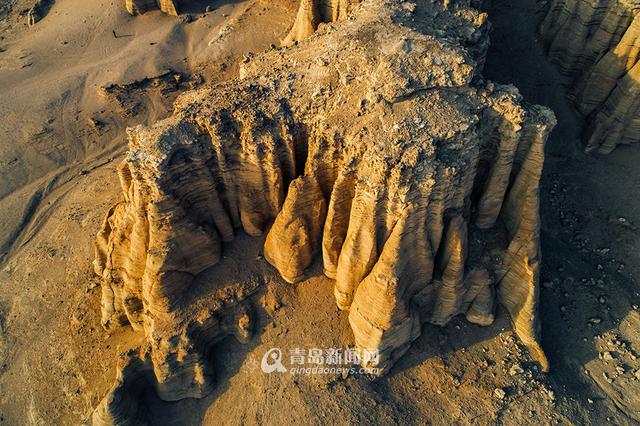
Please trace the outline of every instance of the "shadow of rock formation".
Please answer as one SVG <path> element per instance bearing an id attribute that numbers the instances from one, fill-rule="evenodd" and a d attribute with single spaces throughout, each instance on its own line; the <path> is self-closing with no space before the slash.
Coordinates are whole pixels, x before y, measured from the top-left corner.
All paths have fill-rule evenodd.
<path id="1" fill-rule="evenodd" d="M 27 26 L 31 27 L 44 18 L 47 14 L 52 6 L 53 6 L 54 0 L 36 0 L 31 8 L 27 11 Z"/>
<path id="2" fill-rule="evenodd" d="M 569 97 L 586 120 L 584 136 L 587 151 L 597 150 L 601 153 L 609 153 L 619 144 L 637 143 L 640 138 L 640 4 L 634 0 L 589 1 L 573 0 L 554 0 L 545 5 L 546 15 L 539 28 L 550 60 L 558 65 L 562 73 L 568 77 L 570 84 Z"/>

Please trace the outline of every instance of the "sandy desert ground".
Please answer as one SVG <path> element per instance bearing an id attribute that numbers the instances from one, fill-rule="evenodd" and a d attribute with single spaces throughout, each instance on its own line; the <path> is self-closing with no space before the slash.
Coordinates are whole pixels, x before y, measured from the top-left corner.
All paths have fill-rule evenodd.
<path id="1" fill-rule="evenodd" d="M 528 101 L 551 107 L 559 121 L 548 142 L 541 192 L 543 266 L 540 311 L 544 349 L 551 363 L 551 373 L 542 373 L 511 329 L 506 311 L 498 310 L 496 323 L 486 329 L 456 318 L 444 327 L 425 325 L 421 336 L 386 377 L 373 381 L 363 377 L 264 375 L 259 367 L 263 354 L 271 347 L 343 347 L 352 341 L 346 313 L 336 309 L 331 281 L 321 276 L 321 262 L 314 263 L 315 276 L 293 286 L 285 282 L 262 258 L 262 241 L 243 235 L 230 245 L 217 273 L 231 281 L 246 282 L 258 276 L 265 284 L 255 297 L 260 309 L 256 336 L 246 345 L 230 337 L 217 344 L 217 387 L 209 397 L 169 403 L 145 394 L 152 411 L 151 424 L 608 424 L 635 424 L 627 411 L 640 408 L 640 286 L 640 146 L 621 146 L 608 155 L 585 154 L 580 137 L 581 119 L 565 98 L 565 81 L 554 65 L 547 62 L 536 29 L 541 16 L 535 0 L 494 0 L 484 5 L 492 23 L 491 42 L 483 75 L 492 81 L 516 85 Z M 145 336 L 126 328 L 110 333 L 101 328 L 99 278 L 93 273 L 94 241 L 105 212 L 121 196 L 115 171 L 126 150 L 126 128 L 167 118 L 178 93 L 237 77 L 243 57 L 281 43 L 295 18 L 298 2 L 291 0 L 202 1 L 177 19 L 155 10 L 134 18 L 112 0 L 56 0 L 45 18 L 29 29 L 22 11 L 29 6 L 27 0 L 0 0 L 0 121 L 0 420 L 7 424 L 79 424 L 87 421 L 113 383 L 118 355 L 138 345 Z"/>

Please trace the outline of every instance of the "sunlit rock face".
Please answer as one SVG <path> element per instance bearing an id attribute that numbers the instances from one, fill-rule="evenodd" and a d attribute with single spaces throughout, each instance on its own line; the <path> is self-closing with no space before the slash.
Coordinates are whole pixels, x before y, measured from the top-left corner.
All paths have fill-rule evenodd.
<path id="1" fill-rule="evenodd" d="M 128 325 L 146 332 L 148 345 L 123 357 L 116 384 L 94 415 L 97 424 L 122 423 L 143 414 L 131 396 L 141 387 L 152 388 L 164 401 L 205 395 L 214 381 L 214 368 L 207 363 L 213 343 L 230 334 L 245 340 L 251 335 L 252 314 L 245 301 L 256 287 L 234 282 L 202 304 L 193 284 L 200 274 L 215 267 L 223 253 L 223 243 L 232 244 L 239 231 L 264 240 L 264 258 L 291 284 L 306 278 L 313 260 L 322 260 L 324 275 L 333 280 L 337 305 L 348 312 L 357 348 L 380 352 L 380 357 L 365 362 L 385 373 L 419 335 L 423 323 L 443 324 L 459 313 L 476 324 L 491 325 L 496 304 L 503 304 L 511 315 L 516 332 L 546 369 L 546 359 L 538 343 L 539 187 L 545 141 L 556 121 L 551 110 L 525 103 L 515 88 L 483 81 L 481 71 L 487 44 L 487 18 L 464 2 L 417 4 L 388 0 L 371 0 L 362 2 L 329 2 L 347 7 L 349 18 L 325 23 L 290 47 L 271 50 L 242 65 L 242 78 L 183 95 L 176 103 L 174 116 L 148 127 L 139 126 L 129 131 L 130 150 L 119 171 L 124 200 L 108 212 L 96 244 L 95 272 L 103 278 L 102 316 L 105 327 Z M 302 2 L 301 11 L 310 5 L 321 11 L 326 2 Z"/>
<path id="2" fill-rule="evenodd" d="M 597 150 L 602 153 L 609 153 L 619 144 L 637 143 L 640 138 L 640 3 L 636 0 L 585 1 L 580 0 L 555 0 L 550 2 L 546 16 L 540 29 L 550 59 L 560 67 L 561 72 L 570 78 L 571 84 L 569 95 L 579 110 L 586 118 L 587 123 L 584 132 L 587 150 Z"/>
<path id="3" fill-rule="evenodd" d="M 339 20 L 347 18 L 350 14 L 362 0 L 301 0 L 296 19 L 293 26 L 288 35 L 282 43 L 287 45 L 304 40 L 314 34 L 320 24 L 336 22 Z"/>
<path id="4" fill-rule="evenodd" d="M 132 15 L 141 14 L 154 9 L 158 9 L 170 15 L 177 16 L 180 12 L 180 7 L 181 3 L 189 3 L 191 0 L 125 0 L 125 6 L 127 11 Z"/>

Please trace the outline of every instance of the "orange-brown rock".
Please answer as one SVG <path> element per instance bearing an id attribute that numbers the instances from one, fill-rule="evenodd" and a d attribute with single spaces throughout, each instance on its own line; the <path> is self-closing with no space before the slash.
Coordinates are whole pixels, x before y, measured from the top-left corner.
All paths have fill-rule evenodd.
<path id="1" fill-rule="evenodd" d="M 179 0 L 126 0 L 125 3 L 126 10 L 132 15 L 141 14 L 153 9 L 159 9 L 163 12 L 177 17 L 180 11 Z"/>
<path id="2" fill-rule="evenodd" d="M 283 45 L 288 45 L 298 41 L 304 40 L 313 34 L 321 23 L 331 23 L 348 17 L 351 11 L 359 4 L 361 0 L 301 0 L 296 19 L 288 35 L 283 41 Z"/>
<path id="3" fill-rule="evenodd" d="M 294 283 L 303 277 L 305 271 L 312 261 L 320 246 L 327 209 L 326 202 L 318 184 L 315 180 L 304 175 L 291 182 L 286 199 L 265 241 L 264 252 L 266 260 L 277 268 L 283 278 L 290 283 Z"/>
<path id="4" fill-rule="evenodd" d="M 227 290 L 235 295 L 221 320 L 214 306 L 205 310 L 193 300 L 193 283 L 219 262 L 224 245 L 241 231 L 255 237 L 266 234 L 264 256 L 288 282 L 304 277 L 316 253 L 321 251 L 324 273 L 335 282 L 336 303 L 348 312 L 357 347 L 381 355 L 363 362 L 384 372 L 406 351 L 426 321 L 442 325 L 455 315 L 465 314 L 469 320 L 486 326 L 493 321 L 495 303 L 503 304 L 511 314 L 516 332 L 546 369 L 546 359 L 539 345 L 537 308 L 540 253 L 538 199 L 544 144 L 556 120 L 550 110 L 524 103 L 516 88 L 489 83 L 480 78 L 486 44 L 486 19 L 463 2 L 410 4 L 393 0 L 376 0 L 353 10 L 351 18 L 317 28 L 317 35 L 288 48 L 271 50 L 242 65 L 242 78 L 183 95 L 176 102 L 174 115 L 152 126 L 132 128 L 129 135 L 130 151 L 119 171 L 125 199 L 108 213 L 97 242 L 96 272 L 103 278 L 103 324 L 128 324 L 143 329 L 150 345 L 143 355 L 126 358 L 136 366 L 130 383 L 139 383 L 138 375 L 153 370 L 152 386 L 162 399 L 172 400 L 206 393 L 210 367 L 200 364 L 208 345 L 193 343 L 193 329 L 207 343 L 234 330 L 229 324 L 248 324 L 250 315 L 235 313 L 250 290 L 237 283 Z M 129 388 L 125 373 L 96 413 L 97 419 L 117 419 L 122 411 L 135 418 L 127 407 L 119 408 L 120 393 Z M 426 22 L 418 27 L 411 25 L 417 13 Z"/>

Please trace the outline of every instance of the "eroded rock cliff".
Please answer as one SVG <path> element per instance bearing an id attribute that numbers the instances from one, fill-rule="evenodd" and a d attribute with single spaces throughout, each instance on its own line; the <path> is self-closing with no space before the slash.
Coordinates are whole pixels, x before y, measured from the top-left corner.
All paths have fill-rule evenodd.
<path id="1" fill-rule="evenodd" d="M 160 9 L 161 11 L 170 15 L 177 16 L 180 12 L 180 0 L 125 0 L 125 6 L 127 11 L 132 15 L 141 14 L 154 9 Z M 190 0 L 181 0 L 187 2 Z"/>
<path id="2" fill-rule="evenodd" d="M 301 41 L 314 34 L 319 25 L 323 23 L 332 23 L 349 16 L 349 14 L 361 0 L 301 0 L 297 16 L 293 26 L 288 35 L 283 41 L 283 45 L 289 45 L 297 41 Z"/>
<path id="3" fill-rule="evenodd" d="M 55 0 L 36 0 L 31 8 L 28 9 L 27 14 L 27 25 L 30 27 L 34 26 L 34 25 L 45 17 L 52 6 Z"/>
<path id="4" fill-rule="evenodd" d="M 174 116 L 151 126 L 129 130 L 130 152 L 118 171 L 125 199 L 108 212 L 97 242 L 96 272 L 103 278 L 102 318 L 106 328 L 126 324 L 144 331 L 149 345 L 123 358 L 116 385 L 93 416 L 97 424 L 121 423 L 144 415 L 134 401 L 140 386 L 154 390 L 163 401 L 202 396 L 211 388 L 214 368 L 206 362 L 214 343 L 227 334 L 246 339 L 251 331 L 251 310 L 245 302 L 258 285 L 216 282 L 206 298 L 193 284 L 219 262 L 224 248 L 241 231 L 257 238 L 266 234 L 264 256 L 289 283 L 303 279 L 314 259 L 321 257 L 325 275 L 335 281 L 336 303 L 348 312 L 357 348 L 378 352 L 380 356 L 364 363 L 385 373 L 419 335 L 423 322 L 444 324 L 455 315 L 465 314 L 469 322 L 491 325 L 497 302 L 507 307 L 517 333 L 545 369 L 548 365 L 539 344 L 537 309 L 540 254 L 538 196 L 544 144 L 556 120 L 549 109 L 524 103 L 516 89 L 483 81 L 481 71 L 487 44 L 487 18 L 464 2 L 416 4 L 391 0 L 368 0 L 350 10 L 351 18 L 317 27 L 317 34 L 304 42 L 260 55 L 243 65 L 242 78 L 183 95 L 176 102 Z M 329 3 L 302 2 L 302 9 Z"/>
<path id="5" fill-rule="evenodd" d="M 627 144 L 640 142 L 640 3 L 636 0 L 612 0 L 608 1 L 582 0 L 554 0 L 549 3 L 548 11 L 540 29 L 550 59 L 559 65 L 561 72 L 569 77 L 571 84 L 569 95 L 578 109 L 586 118 L 587 123 L 584 130 L 587 150 L 597 150 L 602 153 L 608 153 L 619 144 Z"/>

